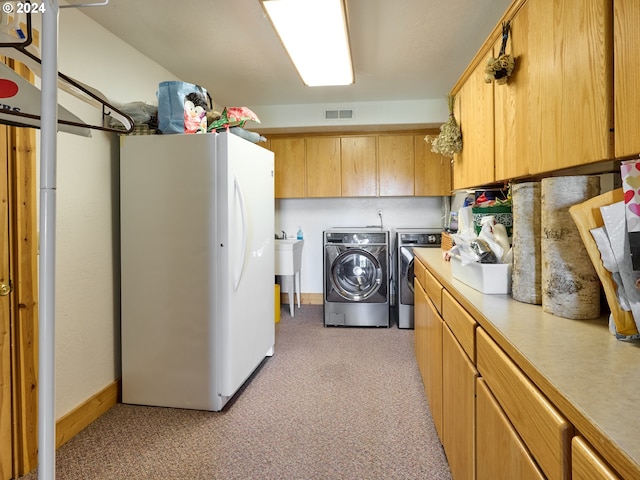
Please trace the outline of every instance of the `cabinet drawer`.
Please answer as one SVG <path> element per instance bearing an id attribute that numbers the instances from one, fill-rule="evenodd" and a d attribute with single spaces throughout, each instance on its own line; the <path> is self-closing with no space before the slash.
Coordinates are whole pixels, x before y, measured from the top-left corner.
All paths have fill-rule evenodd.
<path id="1" fill-rule="evenodd" d="M 442 314 L 442 296 L 444 291 L 443 287 L 429 271 L 425 269 L 424 274 L 425 281 L 424 285 L 426 293 L 433 303 L 435 307 L 440 315 Z"/>
<path id="2" fill-rule="evenodd" d="M 476 359 L 475 334 L 476 328 L 476 322 L 452 296 L 445 290 L 442 294 L 442 314 L 443 318 L 468 356 L 475 365 Z"/>
<path id="3" fill-rule="evenodd" d="M 514 427 L 529 449 L 546 476 L 551 479 L 570 479 L 570 442 L 573 435 L 573 427 L 556 409 L 538 389 L 488 335 L 483 329 L 477 328 L 477 368 Z"/>
<path id="4" fill-rule="evenodd" d="M 590 446 L 585 439 L 579 436 L 575 436 L 572 440 L 572 480 L 618 480 L 621 478 L 615 473 L 610 468 Z"/>

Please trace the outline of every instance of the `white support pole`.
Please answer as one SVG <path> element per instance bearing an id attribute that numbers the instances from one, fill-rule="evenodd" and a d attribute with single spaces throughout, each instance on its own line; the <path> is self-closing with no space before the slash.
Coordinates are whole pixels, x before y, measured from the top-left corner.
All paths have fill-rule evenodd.
<path id="1" fill-rule="evenodd" d="M 57 0 L 46 0 L 46 9 L 43 15 L 42 37 L 41 128 L 40 176 L 40 223 L 39 294 L 39 341 L 38 390 L 38 480 L 51 480 L 55 478 L 55 458 L 56 446 L 55 417 L 55 252 L 56 194 L 57 129 L 58 27 L 59 12 Z"/>

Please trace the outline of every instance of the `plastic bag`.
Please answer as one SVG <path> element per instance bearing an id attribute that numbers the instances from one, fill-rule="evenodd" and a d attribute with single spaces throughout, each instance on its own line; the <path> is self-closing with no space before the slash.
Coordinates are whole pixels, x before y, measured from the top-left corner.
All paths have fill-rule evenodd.
<path id="1" fill-rule="evenodd" d="M 163 134 L 186 133 L 207 133 L 207 120 L 206 116 L 207 108 L 213 109 L 211 98 L 206 89 L 200 86 L 180 81 L 167 81 L 159 83 L 158 98 L 158 128 Z"/>

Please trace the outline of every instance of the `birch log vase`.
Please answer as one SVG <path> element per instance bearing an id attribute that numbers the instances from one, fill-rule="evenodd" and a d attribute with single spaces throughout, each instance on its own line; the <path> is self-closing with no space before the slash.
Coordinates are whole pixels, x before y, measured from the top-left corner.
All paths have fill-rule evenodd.
<path id="1" fill-rule="evenodd" d="M 600 194 L 600 179 L 596 176 L 567 176 L 546 178 L 542 180 L 541 193 L 542 212 L 541 219 L 542 236 L 541 241 L 542 263 L 541 267 L 542 279 L 542 303 L 543 311 L 565 318 L 576 319 L 592 319 L 600 317 L 600 282 L 580 237 L 579 232 L 568 211 L 570 207 Z"/>
<path id="2" fill-rule="evenodd" d="M 541 282 L 541 182 L 527 182 L 512 185 L 513 235 L 512 239 L 513 257 L 512 282 L 512 296 L 515 300 L 525 303 L 540 305 L 542 303 Z"/>

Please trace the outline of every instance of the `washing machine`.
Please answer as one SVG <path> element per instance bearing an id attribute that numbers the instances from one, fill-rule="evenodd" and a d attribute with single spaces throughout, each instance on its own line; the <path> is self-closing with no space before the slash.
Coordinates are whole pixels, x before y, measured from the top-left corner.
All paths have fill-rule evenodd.
<path id="1" fill-rule="evenodd" d="M 414 258 L 413 247 L 428 247 L 441 248 L 441 228 L 400 228 L 395 231 L 396 236 L 395 249 L 396 247 L 395 263 L 397 298 L 396 305 L 393 311 L 398 328 L 414 329 Z"/>
<path id="2" fill-rule="evenodd" d="M 324 305 L 324 326 L 390 327 L 389 300 L 389 277 L 390 269 L 389 232 L 378 228 L 341 228 L 323 231 L 324 259 L 323 265 L 324 277 L 323 287 Z"/>

